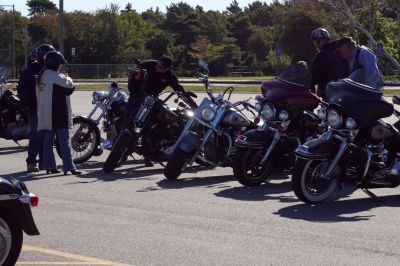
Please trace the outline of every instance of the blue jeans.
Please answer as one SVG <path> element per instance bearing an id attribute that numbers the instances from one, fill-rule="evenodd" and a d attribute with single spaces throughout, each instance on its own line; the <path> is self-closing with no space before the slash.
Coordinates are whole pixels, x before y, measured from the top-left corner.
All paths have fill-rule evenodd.
<path id="1" fill-rule="evenodd" d="M 27 164 L 35 164 L 38 162 L 37 157 L 39 154 L 39 167 L 41 167 L 43 155 L 42 157 L 43 137 L 43 132 L 41 131 L 37 131 L 38 120 L 37 113 L 35 112 L 31 114 L 30 114 L 28 118 L 29 122 L 29 130 L 30 128 L 29 136 L 28 153 L 28 157 L 26 160 Z"/>
<path id="2" fill-rule="evenodd" d="M 61 152 L 61 156 L 63 163 L 63 172 L 70 171 L 76 168 L 73 162 L 71 152 L 71 147 L 69 141 L 69 128 L 65 128 L 59 129 L 49 131 L 49 130 L 44 131 L 43 152 L 43 169 L 56 169 L 56 163 L 53 150 L 54 139 L 56 134 L 58 140 Z"/>

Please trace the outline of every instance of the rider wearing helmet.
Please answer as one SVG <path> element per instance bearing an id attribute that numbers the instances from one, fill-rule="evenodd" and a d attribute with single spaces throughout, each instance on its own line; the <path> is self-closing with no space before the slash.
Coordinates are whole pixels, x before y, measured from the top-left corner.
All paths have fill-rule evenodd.
<path id="1" fill-rule="evenodd" d="M 23 106 L 28 114 L 29 124 L 30 130 L 29 135 L 28 154 L 28 158 L 26 159 L 28 172 L 38 172 L 41 167 L 41 150 L 43 138 L 39 131 L 37 133 L 37 104 L 35 86 L 36 83 L 35 78 L 39 73 L 43 67 L 43 57 L 46 52 L 51 51 L 55 51 L 55 48 L 49 44 L 42 44 L 31 51 L 31 61 L 22 74 L 17 87 L 17 93 Z M 39 169 L 37 166 L 37 160 L 36 158 L 39 154 Z"/>
<path id="2" fill-rule="evenodd" d="M 67 63 L 62 53 L 55 51 L 50 51 L 45 54 L 43 58 L 45 67 L 40 73 L 37 80 L 36 91 L 38 107 L 37 111 L 38 115 L 38 130 L 44 130 L 43 151 L 43 169 L 47 169 L 47 173 L 57 173 L 61 172 L 57 169 L 53 149 L 53 145 L 56 134 L 60 147 L 64 174 L 66 175 L 69 171 L 74 174 L 80 174 L 81 172 L 77 170 L 72 160 L 71 149 L 69 141 L 69 129 L 72 125 L 72 114 L 69 96 L 74 92 L 75 88 L 72 79 L 67 75 L 59 72 L 60 66 Z"/>
<path id="3" fill-rule="evenodd" d="M 331 39 L 330 33 L 324 28 L 319 28 L 312 31 L 311 38 L 313 45 L 317 52 L 314 57 L 310 70 L 312 75 L 311 89 L 314 93 L 317 85 L 317 94 L 325 100 L 325 88 L 328 83 L 340 79 L 347 77 L 349 73 L 349 69 L 347 61 L 342 58 L 336 51 L 336 47 L 337 41 L 330 41 Z"/>

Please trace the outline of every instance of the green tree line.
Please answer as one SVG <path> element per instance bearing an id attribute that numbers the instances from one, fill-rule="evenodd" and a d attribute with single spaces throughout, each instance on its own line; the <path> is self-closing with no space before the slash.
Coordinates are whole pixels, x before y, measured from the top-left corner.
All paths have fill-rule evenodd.
<path id="1" fill-rule="evenodd" d="M 192 6 L 184 2 L 170 4 L 163 13 L 158 9 L 149 9 L 141 13 L 136 11 L 133 3 L 127 4 L 124 8 L 114 3 L 92 12 L 74 11 L 65 13 L 65 41 L 64 46 L 66 59 L 70 62 L 82 64 L 128 64 L 133 57 L 142 59 L 157 58 L 163 54 L 171 55 L 176 61 L 175 68 L 179 75 L 191 76 L 196 69 L 196 62 L 200 59 L 208 61 L 212 75 L 227 75 L 236 66 L 245 66 L 258 75 L 275 73 L 278 67 L 300 60 L 310 63 L 315 52 L 310 41 L 310 32 L 317 27 L 326 27 L 335 38 L 345 35 L 353 36 L 361 44 L 367 45 L 367 39 L 344 17 L 325 1 L 313 0 L 296 0 L 264 2 L 255 1 L 242 9 L 235 0 L 223 11 L 206 11 L 200 6 Z M 49 43 L 58 48 L 59 13 L 55 4 L 48 0 L 31 0 L 26 2 L 30 13 L 26 18 L 17 11 L 15 15 L 16 49 L 16 63 L 20 70 L 24 64 L 25 28 L 29 37 L 28 51 L 42 43 Z M 400 60 L 400 5 L 397 0 L 364 0 L 352 1 L 348 0 L 349 5 L 358 21 L 367 26 L 374 38 L 386 48 L 395 59 Z M 3 46 L 11 45 L 10 22 L 12 18 L 12 11 L 0 8 L 0 32 Z M 281 46 L 282 53 L 278 60 L 274 51 L 277 45 Z M 1 53 L 0 64 L 7 59 L 8 53 Z M 71 55 L 71 48 L 76 49 L 76 56 Z M 382 64 L 389 64 L 383 60 Z"/>

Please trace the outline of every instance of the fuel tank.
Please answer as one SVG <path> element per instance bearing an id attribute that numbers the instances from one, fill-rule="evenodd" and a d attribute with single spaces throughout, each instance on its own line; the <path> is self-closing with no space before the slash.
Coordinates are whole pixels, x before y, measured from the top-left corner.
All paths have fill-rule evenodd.
<path id="1" fill-rule="evenodd" d="M 231 110 L 229 110 L 226 114 L 224 118 L 223 117 L 222 125 L 228 125 L 238 127 L 247 127 L 251 125 L 251 122 L 247 119 L 241 114 Z"/>

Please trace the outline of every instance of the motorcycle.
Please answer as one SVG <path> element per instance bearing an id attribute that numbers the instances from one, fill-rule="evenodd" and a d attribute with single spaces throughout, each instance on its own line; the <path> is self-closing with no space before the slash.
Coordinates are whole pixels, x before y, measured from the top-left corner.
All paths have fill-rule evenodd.
<path id="1" fill-rule="evenodd" d="M 193 93 L 176 91 L 172 92 L 168 91 L 163 93 L 157 97 L 145 93 L 147 81 L 147 71 L 140 68 L 140 62 L 136 61 L 133 72 L 137 73 L 135 77 L 136 81 L 141 83 L 140 88 L 136 93 L 135 97 L 138 107 L 131 111 L 126 123 L 115 143 L 103 166 L 104 173 L 110 173 L 119 165 L 126 160 L 129 155 L 134 153 L 145 156 L 148 160 L 159 162 L 162 166 L 169 156 L 164 152 L 174 144 L 182 129 L 185 123 L 193 113 L 191 110 L 197 107 L 196 103 L 190 97 L 198 97 Z M 174 109 L 169 108 L 166 103 L 175 95 L 177 96 L 174 103 L 178 103 L 178 108 Z M 164 99 L 161 98 L 167 94 Z"/>
<path id="2" fill-rule="evenodd" d="M 294 165 L 295 157 L 292 152 L 308 139 L 318 136 L 322 129 L 317 115 L 312 112 L 320 104 L 320 100 L 310 90 L 311 73 L 301 65 L 291 65 L 283 70 L 283 71 L 276 79 L 263 82 L 261 88 L 263 94 L 256 97 L 257 102 L 256 107 L 260 116 L 264 123 L 257 128 L 246 132 L 242 135 L 237 136 L 235 141 L 236 151 L 234 158 L 233 169 L 234 175 L 241 184 L 245 186 L 257 186 L 268 179 L 273 171 L 288 170 Z"/>
<path id="3" fill-rule="evenodd" d="M 21 104 L 20 99 L 9 90 L 6 89 L 6 77 L 7 69 L 1 66 L 0 71 L 0 137 L 8 140 L 12 140 L 19 145 L 18 141 L 24 139 L 29 139 L 29 127 L 27 114 Z"/>
<path id="4" fill-rule="evenodd" d="M 205 61 L 199 61 L 199 66 L 205 70 L 205 74 L 201 74 L 200 80 L 204 85 L 209 98 L 204 98 L 200 105 L 196 110 L 194 116 L 189 120 L 174 146 L 168 151 L 171 155 L 164 170 L 164 174 L 167 179 L 173 180 L 177 179 L 185 167 L 195 162 L 202 162 L 209 165 L 216 166 L 230 166 L 232 162 L 231 159 L 234 152 L 233 145 L 234 138 L 245 131 L 256 127 L 255 123 L 247 118 L 242 111 L 246 110 L 252 113 L 255 107 L 249 103 L 250 99 L 233 103 L 232 104 L 229 100 L 234 88 L 232 87 L 227 88 L 222 95 L 214 96 L 210 87 L 208 65 Z M 223 98 L 228 92 L 228 99 Z"/>
<path id="5" fill-rule="evenodd" d="M 297 197 L 304 202 L 313 204 L 322 202 L 330 198 L 338 188 L 343 188 L 345 183 L 349 183 L 361 189 L 370 196 L 377 197 L 368 189 L 377 188 L 394 188 L 400 184 L 400 121 L 390 124 L 380 119 L 391 116 L 394 111 L 395 117 L 400 118 L 400 113 L 394 110 L 393 105 L 385 100 L 379 86 L 380 75 L 364 69 L 357 70 L 348 78 L 335 82 L 329 83 L 326 89 L 326 93 L 329 103 L 326 114 L 330 129 L 318 138 L 310 140 L 298 148 L 295 152 L 297 158 L 292 175 L 292 186 Z M 400 104 L 400 97 L 396 96 L 392 98 L 395 104 Z"/>
<path id="6" fill-rule="evenodd" d="M 24 183 L 15 180 L 11 182 L 5 179 L 0 177 L 0 265 L 15 265 L 21 252 L 23 240 L 23 232 L 30 236 L 35 235 L 40 235 L 32 215 L 31 207 L 36 207 L 38 204 L 39 197 L 29 192 Z"/>
<path id="7" fill-rule="evenodd" d="M 121 131 L 123 122 L 126 105 L 126 98 L 129 97 L 129 91 L 123 88 L 120 88 L 116 82 L 110 82 L 109 88 L 108 92 L 102 91 L 95 91 L 92 95 L 92 103 L 94 106 L 92 110 L 88 116 L 77 116 L 73 118 L 73 126 L 70 132 L 70 136 L 71 150 L 74 163 L 79 164 L 88 160 L 93 156 L 100 156 L 104 149 L 111 150 L 114 143 Z M 102 129 L 106 135 L 105 139 L 101 138 L 101 135 L 99 127 L 100 122 L 103 118 Z M 57 151 L 61 158 L 61 151 L 57 141 L 56 144 Z M 99 109 L 100 111 L 97 117 L 94 117 Z"/>

